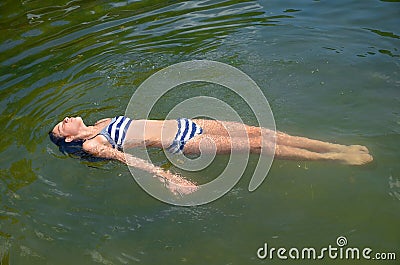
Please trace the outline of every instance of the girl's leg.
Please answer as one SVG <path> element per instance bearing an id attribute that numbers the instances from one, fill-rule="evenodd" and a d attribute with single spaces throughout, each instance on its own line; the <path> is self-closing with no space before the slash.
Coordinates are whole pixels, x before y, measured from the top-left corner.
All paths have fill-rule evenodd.
<path id="1" fill-rule="evenodd" d="M 248 143 L 250 143 L 250 151 L 253 153 L 260 153 L 261 147 L 261 134 L 263 141 L 263 147 L 268 151 L 273 150 L 272 141 L 275 136 L 276 139 L 275 157 L 283 159 L 310 160 L 332 160 L 341 161 L 348 164 L 360 165 L 372 161 L 372 156 L 370 156 L 366 147 L 357 145 L 353 145 L 349 146 L 336 144 L 310 139 L 304 137 L 292 136 L 278 131 L 276 133 L 271 130 L 254 126 L 250 126 L 234 122 L 224 122 L 208 120 L 196 120 L 196 123 L 203 127 L 205 134 L 211 141 L 215 143 L 215 148 L 217 148 L 217 153 L 230 153 L 232 145 L 231 136 L 235 145 L 236 151 L 241 151 L 248 150 Z M 187 148 L 199 154 L 198 144 L 195 140 L 192 147 Z M 248 136 L 243 139 L 244 128 Z M 239 128 L 238 133 L 235 133 L 235 128 Z M 231 135 L 230 137 L 226 128 L 228 128 Z"/>
<path id="2" fill-rule="evenodd" d="M 200 150 L 206 153 L 229 154 L 232 152 L 247 152 L 248 150 L 252 153 L 260 153 L 261 149 L 260 144 L 260 137 L 256 138 L 250 138 L 250 142 L 247 138 L 237 137 L 232 138 L 218 135 L 201 135 L 195 137 L 187 142 L 183 151 L 187 154 L 200 154 Z M 275 147 L 275 157 L 279 159 L 307 161 L 325 160 L 338 161 L 346 164 L 355 165 L 360 165 L 372 161 L 372 156 L 366 153 L 338 152 L 332 152 L 320 153 L 298 148 L 277 144 Z M 272 150 L 270 146 L 263 146 L 267 152 Z"/>
<path id="3" fill-rule="evenodd" d="M 275 137 L 277 145 L 286 146 L 308 150 L 321 153 L 332 152 L 340 152 L 369 153 L 367 147 L 359 145 L 350 145 L 350 146 L 325 142 L 304 137 L 296 136 L 292 136 L 282 132 L 278 131 L 275 133 L 271 130 L 264 128 L 257 127 L 253 126 L 246 126 L 246 130 L 250 138 L 251 137 L 258 137 L 261 133 L 265 139 L 272 139 L 272 137 Z"/>
<path id="4" fill-rule="evenodd" d="M 277 132 L 277 144 L 282 145 L 305 149 L 313 151 L 322 153 L 327 152 L 352 152 L 369 153 L 368 149 L 365 146 L 355 145 L 348 146 L 344 145 L 330 143 L 298 136 L 291 136 L 282 132 Z"/>
<path id="5" fill-rule="evenodd" d="M 266 142 L 271 142 L 275 138 L 278 145 L 294 147 L 322 153 L 327 152 L 363 152 L 368 153 L 368 149 L 365 147 L 356 145 L 348 146 L 319 141 L 303 137 L 289 135 L 279 131 L 275 132 L 269 129 L 246 125 L 240 123 L 223 121 L 207 120 L 195 120 L 195 122 L 199 124 L 209 134 L 236 137 L 234 136 L 245 137 L 245 131 L 249 139 L 261 137 L 261 134 Z"/>
<path id="6" fill-rule="evenodd" d="M 210 153 L 223 154 L 229 154 L 233 152 L 251 152 L 253 151 L 248 149 L 250 148 L 249 144 L 249 138 L 233 138 L 219 135 L 209 134 L 203 134 L 195 137 L 191 139 L 185 144 L 184 151 L 185 154 L 199 154 L 202 152 L 210 154 Z"/>
<path id="7" fill-rule="evenodd" d="M 240 130 L 244 132 L 245 132 L 246 125 L 239 123 L 213 120 L 197 119 L 193 119 L 194 122 L 203 128 L 203 132 L 204 134 L 221 136 L 229 137 L 230 136 L 234 136 L 231 134 L 237 134 Z"/>
<path id="8" fill-rule="evenodd" d="M 314 152 L 303 149 L 288 146 L 276 145 L 275 151 L 275 155 L 278 159 L 297 160 L 308 160 L 306 161 L 325 160 L 338 161 L 346 164 L 353 165 L 360 165 L 365 164 L 373 160 L 372 156 L 366 153 L 358 153 L 346 152 L 348 153 L 340 152 L 330 152 L 322 153 Z"/>

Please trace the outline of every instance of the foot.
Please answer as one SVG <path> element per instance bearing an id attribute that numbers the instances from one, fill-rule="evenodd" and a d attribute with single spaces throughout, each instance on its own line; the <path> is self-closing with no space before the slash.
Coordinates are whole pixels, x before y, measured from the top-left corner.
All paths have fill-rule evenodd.
<path id="1" fill-rule="evenodd" d="M 369 151 L 367 147 L 360 145 L 340 145 L 334 144 L 336 145 L 333 145 L 330 152 L 343 153 L 365 153 L 369 154 Z"/>
<path id="2" fill-rule="evenodd" d="M 363 165 L 373 161 L 373 157 L 370 154 L 362 152 L 363 153 L 357 152 L 359 153 L 334 153 L 330 155 L 330 158 L 334 160 L 338 160 L 348 165 Z"/>
<path id="3" fill-rule="evenodd" d="M 347 146 L 348 151 L 352 153 L 364 153 L 369 154 L 369 151 L 367 147 L 360 145 L 349 145 L 351 146 Z"/>

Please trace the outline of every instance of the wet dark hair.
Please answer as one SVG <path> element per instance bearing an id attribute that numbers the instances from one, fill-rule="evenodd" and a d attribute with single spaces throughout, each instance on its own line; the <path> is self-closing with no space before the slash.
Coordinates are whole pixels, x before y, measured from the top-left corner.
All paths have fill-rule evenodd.
<path id="1" fill-rule="evenodd" d="M 58 146 L 60 146 L 64 140 L 65 143 L 65 138 L 57 136 L 58 135 L 54 134 L 52 130 L 48 132 L 49 136 L 51 141 Z"/>
<path id="2" fill-rule="evenodd" d="M 64 137 L 62 137 L 58 136 L 51 131 L 49 131 L 49 137 L 52 142 L 56 145 L 58 146 L 60 152 L 66 155 L 88 162 L 100 162 L 110 160 L 104 158 L 96 157 L 88 153 L 83 150 L 83 145 L 84 141 L 83 140 L 79 140 L 70 142 L 66 142 Z"/>
<path id="3" fill-rule="evenodd" d="M 84 151 L 82 146 L 84 141 L 82 140 L 74 141 L 70 142 L 66 142 L 64 137 L 57 136 L 53 131 L 49 131 L 49 135 L 50 139 L 54 144 L 58 146 L 60 152 L 64 154 L 82 157 L 82 156 L 86 155 L 90 155 Z"/>
<path id="4" fill-rule="evenodd" d="M 58 150 L 65 155 L 66 155 L 88 162 L 102 162 L 110 160 L 110 159 L 93 156 L 93 155 L 88 153 L 83 150 L 83 140 L 68 142 L 65 141 L 65 137 L 57 136 L 53 131 L 49 131 L 49 135 L 50 139 L 54 144 L 58 146 Z"/>

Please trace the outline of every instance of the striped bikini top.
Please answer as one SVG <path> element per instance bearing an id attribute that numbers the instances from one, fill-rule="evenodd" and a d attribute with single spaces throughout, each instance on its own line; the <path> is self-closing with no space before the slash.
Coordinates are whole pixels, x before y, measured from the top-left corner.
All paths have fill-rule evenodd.
<path id="1" fill-rule="evenodd" d="M 108 141 L 112 146 L 114 148 L 122 149 L 126 134 L 132 120 L 131 119 L 124 116 L 117 116 L 111 120 L 110 124 L 104 128 L 102 130 L 98 135 L 102 135 L 106 137 Z"/>

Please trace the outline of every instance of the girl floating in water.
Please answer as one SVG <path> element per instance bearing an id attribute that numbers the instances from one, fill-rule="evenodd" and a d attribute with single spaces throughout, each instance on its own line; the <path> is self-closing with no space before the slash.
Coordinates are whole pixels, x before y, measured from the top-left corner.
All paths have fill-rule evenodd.
<path id="1" fill-rule="evenodd" d="M 362 165 L 374 160 L 365 146 L 355 145 L 348 146 L 319 141 L 301 137 L 293 136 L 280 132 L 275 132 L 265 128 L 245 125 L 240 123 L 232 122 L 200 119 L 156 120 L 133 120 L 123 116 L 116 117 L 103 119 L 90 126 L 85 125 L 81 117 L 67 118 L 57 124 L 49 134 L 52 141 L 59 146 L 70 142 L 81 142 L 83 151 L 97 157 L 118 160 L 126 164 L 149 172 L 166 180 L 171 183 L 176 183 L 182 186 L 195 188 L 194 184 L 154 165 L 145 160 L 126 154 L 121 150 L 125 148 L 142 147 L 155 147 L 164 149 L 172 153 L 199 154 L 215 148 L 216 154 L 226 154 L 248 150 L 252 153 L 260 153 L 262 148 L 270 151 L 274 150 L 274 156 L 279 159 L 304 160 L 323 160 L 336 161 L 351 165 Z M 275 149 L 272 144 L 264 139 L 276 139 Z M 235 134 L 235 129 L 239 132 L 245 130 L 245 134 L 241 133 Z M 171 190 L 179 188 L 170 186 Z"/>

